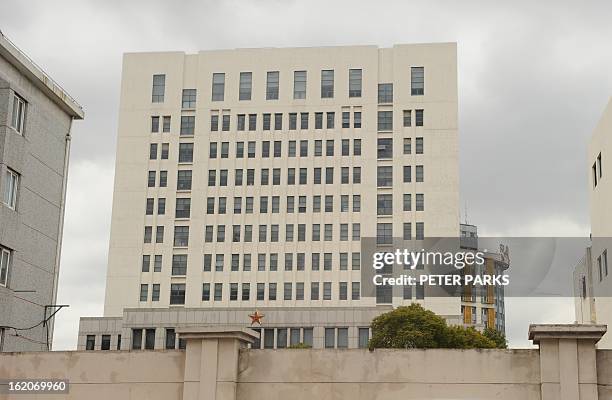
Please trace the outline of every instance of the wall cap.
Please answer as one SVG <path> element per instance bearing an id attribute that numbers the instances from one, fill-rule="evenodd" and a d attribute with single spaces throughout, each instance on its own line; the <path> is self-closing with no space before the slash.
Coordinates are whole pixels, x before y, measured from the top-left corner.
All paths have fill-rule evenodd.
<path id="1" fill-rule="evenodd" d="M 220 326 L 202 326 L 178 328 L 176 331 L 179 335 L 180 338 L 189 340 L 194 339 L 198 339 L 202 340 L 209 339 L 236 339 L 242 342 L 252 343 L 259 338 L 259 333 L 252 329 L 241 326 L 229 325 L 222 325 Z"/>
<path id="2" fill-rule="evenodd" d="M 539 344 L 542 339 L 572 339 L 593 340 L 596 342 L 600 340 L 607 330 L 607 325 L 589 324 L 531 324 L 529 327 L 529 339 L 533 341 L 534 344 Z"/>

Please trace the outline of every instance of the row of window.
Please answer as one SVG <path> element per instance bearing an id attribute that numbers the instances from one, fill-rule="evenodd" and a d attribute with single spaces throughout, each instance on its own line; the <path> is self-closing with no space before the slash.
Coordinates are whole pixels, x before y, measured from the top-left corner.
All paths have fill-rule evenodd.
<path id="1" fill-rule="evenodd" d="M 287 142 L 287 157 L 308 157 L 309 144 L 308 140 L 291 140 Z M 282 141 L 261 141 L 261 158 L 282 157 Z M 257 141 L 251 141 L 245 142 L 239 141 L 235 143 L 235 158 L 245 158 L 245 149 L 247 158 L 256 158 L 256 153 Z M 335 140 L 325 140 L 325 152 L 324 150 L 324 140 L 313 140 L 314 156 L 335 156 Z M 218 158 L 229 158 L 230 142 L 210 142 L 209 147 L 209 158 L 213 159 Z M 350 139 L 342 139 L 341 144 L 341 156 L 350 156 L 351 151 Z M 361 156 L 361 139 L 353 139 L 353 156 Z"/>
<path id="2" fill-rule="evenodd" d="M 253 225 L 232 225 L 232 231 L 231 242 L 253 242 Z M 258 241 L 263 243 L 268 241 L 268 236 L 270 242 L 278 242 L 280 234 L 279 225 L 275 224 L 267 225 L 259 225 L 258 232 Z M 333 241 L 333 224 L 323 224 L 323 230 L 321 224 L 312 224 L 312 241 Z M 226 241 L 226 225 L 216 225 L 216 235 L 214 235 L 214 225 L 206 225 L 204 241 L 210 243 L 215 241 L 220 243 Z M 339 241 L 360 240 L 360 223 L 353 223 L 350 236 L 349 234 L 349 223 L 343 223 L 339 224 L 340 230 L 339 237 Z M 189 226 L 174 226 L 174 239 L 173 243 L 174 247 L 187 247 L 189 243 Z M 286 224 L 285 229 L 285 241 L 293 241 L 295 237 L 294 233 L 296 230 L 294 224 Z M 297 241 L 306 241 L 306 224 L 297 224 Z M 144 243 L 152 243 L 153 237 L 153 226 L 145 226 L 144 231 Z M 156 226 L 155 243 L 163 243 L 165 228 L 164 226 Z"/>
<path id="3" fill-rule="evenodd" d="M 333 212 L 334 208 L 333 195 L 315 195 L 312 199 L 312 212 Z M 259 213 L 280 213 L 280 196 L 259 196 Z M 245 215 L 254 213 L 254 197 L 241 197 L 233 197 L 233 214 L 240 214 L 244 211 Z M 296 196 L 287 196 L 286 201 L 286 207 L 287 213 L 305 213 L 307 210 L 307 196 L 298 196 L 296 201 Z M 227 214 L 227 197 L 207 197 L 206 214 L 215 214 L 215 209 L 217 214 Z M 175 218 L 190 218 L 191 214 L 191 198 L 176 198 Z M 350 208 L 350 195 L 340 195 L 340 212 L 349 212 Z M 352 212 L 361 212 L 361 195 L 352 195 Z M 166 198 L 157 198 L 157 215 L 165 215 L 166 211 Z M 153 215 L 155 211 L 155 198 L 147 198 L 146 203 L 146 215 Z M 406 208 L 406 198 L 410 204 L 410 195 L 404 198 L 404 211 L 411 211 L 410 207 Z M 421 211 L 417 206 L 417 211 Z"/>
<path id="4" fill-rule="evenodd" d="M 320 271 L 322 266 L 322 271 L 332 271 L 334 263 L 337 263 L 339 270 L 349 270 L 349 263 L 351 270 L 360 270 L 361 264 L 361 252 L 340 252 L 336 261 L 333 253 L 310 253 L 310 270 L 315 271 Z M 255 256 L 257 260 L 256 271 L 278 271 L 279 265 L 279 253 L 259 253 Z M 212 254 L 206 253 L 203 259 L 203 272 L 209 272 L 213 270 L 214 261 L 214 272 L 223 272 L 226 267 L 225 263 L 226 258 L 224 254 Z M 306 271 L 306 253 L 284 253 L 284 271 L 292 271 L 294 267 L 298 271 Z M 231 254 L 230 271 L 235 272 L 241 271 L 248 272 L 252 270 L 253 254 Z M 186 275 L 188 255 L 183 254 L 172 254 L 171 275 L 175 276 Z M 163 255 L 153 255 L 153 272 L 161 272 L 163 264 Z M 150 272 L 152 255 L 143 255 L 141 271 L 145 273 Z"/>
<path id="5" fill-rule="evenodd" d="M 309 140 L 296 141 L 292 140 L 288 142 L 287 157 L 307 157 L 309 153 Z M 245 158 L 245 150 L 247 158 L 256 158 L 256 141 L 240 142 L 235 142 L 235 158 Z M 169 156 L 170 143 L 150 143 L 149 160 L 167 160 Z M 282 150 L 280 141 L 261 141 L 261 158 L 281 157 Z M 393 138 L 378 138 L 377 143 L 377 159 L 391 159 L 393 155 Z M 209 147 L 209 158 L 229 158 L 230 142 L 210 142 Z M 193 163 L 194 143 L 179 143 L 178 163 Z M 314 140 L 314 156 L 334 156 L 334 140 L 325 140 L 325 152 L 323 151 L 323 140 Z M 351 156 L 351 148 L 350 139 L 341 139 L 341 156 Z M 361 139 L 353 139 L 352 156 L 360 156 L 362 152 Z M 424 137 L 416 137 L 415 142 L 415 154 L 424 154 Z M 406 154 L 412 154 L 412 138 L 404 138 L 402 152 Z"/>
<path id="6" fill-rule="evenodd" d="M 253 242 L 253 225 L 232 225 L 232 242 Z M 333 224 L 324 224 L 321 231 L 321 224 L 312 224 L 312 241 L 333 241 Z M 339 223 L 340 232 L 339 241 L 359 241 L 361 233 L 360 223 L 353 223 L 350 235 L 349 234 L 349 223 Z M 216 225 L 217 233 L 215 237 L 213 225 L 205 225 L 205 243 L 211 243 L 215 241 L 221 243 L 226 241 L 226 225 Z M 392 223 L 377 223 L 377 244 L 393 244 L 393 234 Z M 189 226 L 174 226 L 174 247 L 189 247 Z M 412 222 L 403 223 L 402 240 L 413 240 Z M 279 225 L 271 224 L 269 230 L 269 242 L 279 242 Z M 268 242 L 268 225 L 259 225 L 258 236 L 258 242 Z M 414 239 L 419 240 L 424 240 L 424 222 L 416 222 Z M 285 241 L 293 241 L 295 237 L 295 224 L 286 224 Z M 306 224 L 297 224 L 297 241 L 306 241 Z M 165 226 L 156 226 L 155 243 L 164 243 Z M 152 243 L 153 226 L 145 226 L 144 233 L 144 243 Z"/>
<path id="7" fill-rule="evenodd" d="M 262 301 L 267 300 L 271 301 L 282 300 L 305 300 L 305 296 L 312 301 L 322 300 L 327 301 L 332 301 L 332 282 L 311 282 L 309 295 L 305 295 L 305 282 L 284 282 L 283 287 L 282 299 L 277 297 L 277 283 L 257 283 L 255 287 L 256 292 L 252 300 Z M 228 291 L 225 295 L 225 300 L 234 301 L 251 301 L 251 283 L 230 283 Z M 337 300 L 349 300 L 349 283 L 350 285 L 350 300 L 360 300 L 360 282 L 337 282 L 338 286 Z M 203 283 L 202 290 L 202 301 L 224 301 L 223 283 Z M 160 284 L 140 284 L 139 301 L 144 302 L 150 301 L 155 302 L 160 301 Z M 171 284 L 170 297 L 169 301 L 171 305 L 185 305 L 185 284 Z M 151 285 L 151 296 L 149 296 L 149 289 Z"/>
<path id="8" fill-rule="evenodd" d="M 298 113 L 288 113 L 288 130 L 304 130 L 309 129 L 310 112 L 301 112 L 298 119 Z M 257 131 L 257 113 L 249 114 L 236 114 L 236 131 Z M 278 131 L 283 130 L 283 113 L 263 113 L 262 130 L 267 131 L 273 130 Z M 414 110 L 414 126 L 420 127 L 424 126 L 424 109 L 403 110 L 402 127 L 412 127 L 412 116 Z M 222 131 L 230 131 L 230 114 L 212 114 L 210 118 L 210 128 L 211 132 Z M 326 112 L 324 117 L 324 112 L 314 112 L 314 126 L 316 130 L 323 129 L 323 121 L 325 121 L 325 129 L 335 129 L 335 112 Z M 346 129 L 352 127 L 358 129 L 362 127 L 362 111 L 354 111 L 352 121 L 350 111 L 343 111 L 341 128 Z M 163 133 L 170 132 L 171 116 L 151 116 L 151 133 L 160 133 L 160 127 Z M 377 126 L 379 131 L 393 131 L 393 111 L 378 111 L 377 118 Z M 191 115 L 181 115 L 179 135 L 184 136 L 193 136 L 195 132 L 195 116 Z"/>
<path id="9" fill-rule="evenodd" d="M 308 74 L 306 70 L 293 71 L 293 99 L 299 100 L 307 98 Z M 280 71 L 269 71 L 266 73 L 265 100 L 278 100 L 280 92 Z M 239 74 L 238 101 L 247 101 L 252 100 L 253 80 L 253 72 L 245 71 Z M 334 98 L 335 70 L 320 70 L 320 98 Z M 362 96 L 362 69 L 348 69 L 348 98 L 358 98 Z M 212 73 L 212 88 L 211 101 L 225 101 L 225 73 Z M 410 73 L 411 79 L 411 95 L 424 95 L 424 67 L 411 67 Z M 152 103 L 164 102 L 166 78 L 165 74 L 154 74 L 152 85 Z M 183 89 L 182 96 L 182 109 L 192 109 L 196 107 L 196 89 Z M 380 103 L 387 103 L 392 101 L 393 93 L 392 83 L 378 85 L 378 98 Z"/>
<path id="10" fill-rule="evenodd" d="M 333 195 L 314 195 L 312 201 L 312 212 L 334 212 Z M 259 213 L 280 213 L 280 196 L 259 196 Z M 307 196 L 298 196 L 296 201 L 296 196 L 286 196 L 286 213 L 307 213 Z M 227 214 L 227 197 L 207 197 L 206 214 L 221 214 Z M 243 202 L 243 197 L 233 197 L 233 214 L 242 214 L 244 202 L 244 214 L 252 214 L 254 210 L 254 197 L 245 197 Z M 377 215 L 393 215 L 393 194 L 378 194 L 377 199 Z M 191 198 L 176 198 L 175 213 L 175 218 L 182 219 L 191 218 Z M 425 211 L 425 195 L 418 192 L 415 196 L 415 206 L 414 211 Z M 402 198 L 402 211 L 413 211 L 412 202 L 413 194 L 404 194 Z M 350 195 L 340 195 L 340 212 L 349 212 Z M 166 198 L 157 198 L 157 215 L 166 215 Z M 146 215 L 154 215 L 155 209 L 155 198 L 147 198 L 145 210 Z M 361 195 L 353 195 L 353 203 L 352 212 L 361 212 Z"/>
<path id="11" fill-rule="evenodd" d="M 14 210 L 16 209 L 20 176 L 17 172 L 7 167 L 4 177 L 4 187 L 2 199 L 2 203 L 6 206 Z"/>
<path id="12" fill-rule="evenodd" d="M 312 169 L 313 175 L 312 184 L 334 184 L 334 167 L 316 167 Z M 259 185 L 281 185 L 281 168 L 261 168 Z M 228 186 L 229 170 L 225 169 L 215 170 L 208 170 L 207 186 L 211 187 L 216 186 Z M 352 180 L 351 178 L 350 167 L 340 167 L 340 184 L 361 184 L 361 167 L 352 167 Z M 235 169 L 234 174 L 234 185 L 239 186 L 245 184 L 249 186 L 255 185 L 255 169 Z M 391 187 L 393 183 L 393 166 L 377 166 L 377 187 Z M 298 184 L 308 184 L 308 168 L 301 168 L 296 172 L 296 168 L 288 168 L 286 184 L 291 185 L 296 184 L 296 178 Z M 177 190 L 188 191 L 192 189 L 192 170 L 178 170 L 177 175 Z M 412 166 L 403 166 L 403 183 L 409 183 L 413 182 Z M 418 183 L 424 182 L 424 165 L 416 165 L 415 169 L 414 180 Z M 157 178 L 157 171 L 148 171 L 147 186 L 151 188 L 156 186 Z M 168 178 L 167 171 L 159 171 L 159 187 L 167 187 Z"/>

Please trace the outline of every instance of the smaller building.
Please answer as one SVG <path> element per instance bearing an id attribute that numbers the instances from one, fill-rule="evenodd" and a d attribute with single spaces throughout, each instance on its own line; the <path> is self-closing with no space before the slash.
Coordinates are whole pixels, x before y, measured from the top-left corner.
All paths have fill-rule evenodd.
<path id="1" fill-rule="evenodd" d="M 483 287 L 466 288 L 462 296 L 461 311 L 464 326 L 473 326 L 480 330 L 487 328 L 494 329 L 505 334 L 505 295 L 504 286 L 490 285 Z M 464 269 L 464 274 L 489 275 L 503 275 L 510 265 L 507 247 L 500 245 L 500 253 L 484 252 L 485 262 L 483 266 L 472 268 L 468 266 Z M 461 248 L 478 251 L 478 234 L 476 225 L 461 224 Z"/>

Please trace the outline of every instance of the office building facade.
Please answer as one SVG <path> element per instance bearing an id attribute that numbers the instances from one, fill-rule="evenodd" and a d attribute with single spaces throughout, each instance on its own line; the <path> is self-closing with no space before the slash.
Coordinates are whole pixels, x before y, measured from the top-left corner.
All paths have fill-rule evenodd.
<path id="1" fill-rule="evenodd" d="M 204 51 L 194 55 L 180 52 L 129 54 L 124 55 L 113 210 L 104 314 L 104 318 L 82 318 L 78 348 L 130 348 L 167 346 L 164 338 L 179 325 L 201 323 L 251 323 L 249 316 L 257 310 L 262 313 L 263 347 L 280 347 L 301 342 L 317 347 L 355 347 L 366 338 L 366 329 L 373 317 L 396 306 L 416 301 L 453 321 L 461 322 L 460 298 L 427 297 L 425 289 L 416 287 L 385 300 L 361 296 L 361 269 L 371 267 L 371 261 L 361 259 L 362 239 L 373 238 L 383 246 L 397 239 L 419 241 L 427 237 L 459 237 L 456 44 L 416 44 L 380 48 L 372 46 Z"/>

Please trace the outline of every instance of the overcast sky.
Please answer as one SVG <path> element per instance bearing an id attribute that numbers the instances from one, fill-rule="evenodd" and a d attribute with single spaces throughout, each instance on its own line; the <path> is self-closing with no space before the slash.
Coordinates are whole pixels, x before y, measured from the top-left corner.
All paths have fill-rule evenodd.
<path id="1" fill-rule="evenodd" d="M 371 44 L 388 47 L 395 43 L 458 42 L 460 168 L 462 213 L 467 204 L 469 222 L 478 225 L 481 234 L 499 235 L 588 236 L 586 143 L 612 92 L 612 23 L 612 2 L 513 1 L 509 2 L 475 1 L 297 1 L 285 0 L 231 1 L 4 1 L 0 2 L 0 29 L 84 106 L 87 118 L 73 125 L 73 139 L 58 303 L 72 305 L 57 315 L 54 349 L 75 349 L 79 316 L 102 316 L 113 182 L 121 61 L 123 52 L 152 51 L 187 51 L 243 47 L 284 47 Z M 525 347 L 528 322 L 573 322 L 573 300 L 507 300 L 507 332 L 512 345 Z"/>

